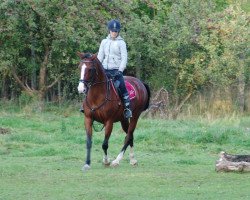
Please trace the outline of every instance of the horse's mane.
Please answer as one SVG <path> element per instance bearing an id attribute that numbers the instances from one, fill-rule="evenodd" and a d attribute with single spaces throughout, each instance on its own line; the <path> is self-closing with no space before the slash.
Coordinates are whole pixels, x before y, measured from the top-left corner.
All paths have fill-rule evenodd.
<path id="1" fill-rule="evenodd" d="M 104 73 L 104 75 L 105 73 L 106 75 L 105 70 L 102 64 L 99 60 L 96 54 L 90 56 L 95 56 L 95 58 L 94 58 L 100 66 L 101 69 Z"/>

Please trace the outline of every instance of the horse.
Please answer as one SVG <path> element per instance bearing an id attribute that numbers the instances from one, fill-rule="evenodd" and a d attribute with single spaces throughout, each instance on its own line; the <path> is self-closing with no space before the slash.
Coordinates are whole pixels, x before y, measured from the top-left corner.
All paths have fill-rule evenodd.
<path id="1" fill-rule="evenodd" d="M 113 80 L 109 77 L 107 75 L 101 63 L 98 59 L 96 54 L 84 53 L 77 52 L 77 54 L 80 58 L 80 62 L 79 66 L 80 70 L 80 79 L 78 87 L 78 93 L 85 93 L 85 98 L 82 105 L 84 110 L 84 115 L 85 119 L 84 122 L 86 133 L 86 146 L 87 152 L 85 164 L 81 170 L 85 171 L 90 169 L 91 159 L 92 137 L 93 129 L 92 131 L 93 122 L 96 121 L 103 124 L 105 134 L 102 146 L 104 152 L 103 163 L 104 165 L 113 166 L 118 166 L 128 146 L 130 146 L 130 152 L 129 156 L 131 165 L 136 165 L 137 161 L 135 158 L 133 149 L 134 143 L 134 138 L 133 134 L 140 116 L 142 112 L 146 110 L 149 106 L 150 96 L 150 91 L 149 86 L 133 76 L 124 76 L 125 82 L 128 82 L 133 88 L 135 94 L 131 100 L 132 117 L 130 119 L 126 119 L 123 114 L 124 106 L 120 97 L 116 89 L 115 89 Z M 109 140 L 113 127 L 113 123 L 120 122 L 123 130 L 126 134 L 123 146 L 116 159 L 110 162 L 107 151 L 109 146 Z"/>

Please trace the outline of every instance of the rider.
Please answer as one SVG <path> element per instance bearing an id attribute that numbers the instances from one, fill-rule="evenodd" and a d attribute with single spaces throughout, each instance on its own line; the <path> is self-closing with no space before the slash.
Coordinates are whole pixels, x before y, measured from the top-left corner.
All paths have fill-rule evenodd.
<path id="1" fill-rule="evenodd" d="M 126 67 L 127 61 L 127 49 L 126 44 L 123 38 L 119 35 L 121 27 L 120 21 L 113 19 L 112 20 L 108 22 L 107 27 L 109 31 L 109 34 L 106 39 L 103 39 L 100 45 L 97 57 L 102 64 L 107 74 L 109 74 L 114 77 L 115 81 L 119 81 L 119 91 L 120 89 L 122 95 L 123 101 L 125 107 L 124 114 L 126 118 L 131 118 L 132 116 L 132 112 L 130 108 L 130 101 L 128 92 L 126 88 L 123 76 L 123 72 Z"/>

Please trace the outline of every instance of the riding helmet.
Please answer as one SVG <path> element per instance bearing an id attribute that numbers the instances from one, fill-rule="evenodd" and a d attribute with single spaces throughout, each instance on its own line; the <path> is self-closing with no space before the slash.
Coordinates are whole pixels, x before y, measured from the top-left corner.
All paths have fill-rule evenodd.
<path id="1" fill-rule="evenodd" d="M 109 21 L 108 24 L 108 30 L 112 31 L 113 32 L 120 32 L 121 26 L 120 22 L 117 20 L 113 19 Z"/>

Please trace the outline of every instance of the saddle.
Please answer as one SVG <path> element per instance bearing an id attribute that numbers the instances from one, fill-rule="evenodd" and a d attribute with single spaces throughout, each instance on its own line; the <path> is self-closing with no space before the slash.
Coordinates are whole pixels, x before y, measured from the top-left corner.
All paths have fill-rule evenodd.
<path id="1" fill-rule="evenodd" d="M 129 95 L 130 100 L 134 99 L 136 96 L 136 91 L 134 87 L 129 81 L 125 80 L 125 85 Z M 118 95 L 121 99 L 121 95 L 122 95 L 119 89 L 119 84 L 120 84 L 118 80 L 114 81 L 114 79 L 112 82 L 112 86 L 114 90 Z"/>

